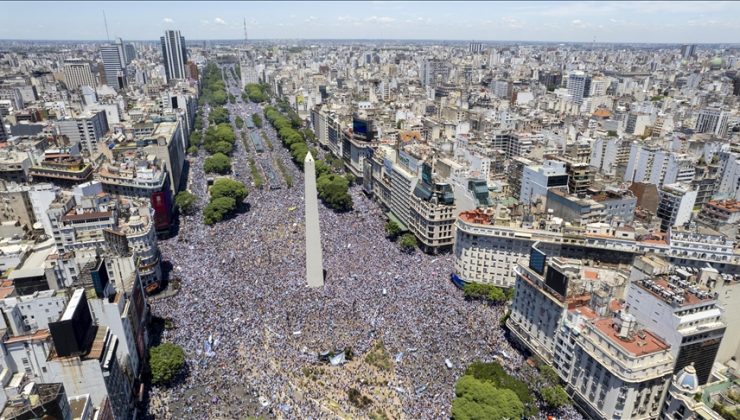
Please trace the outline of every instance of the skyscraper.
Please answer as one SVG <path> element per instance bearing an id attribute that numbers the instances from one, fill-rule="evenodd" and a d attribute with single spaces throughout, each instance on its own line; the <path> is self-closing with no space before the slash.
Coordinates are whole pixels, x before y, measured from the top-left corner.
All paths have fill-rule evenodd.
<path id="1" fill-rule="evenodd" d="M 312 288 L 324 286 L 321 238 L 319 228 L 317 193 L 315 167 L 315 162 L 310 152 L 306 156 L 304 161 L 305 187 L 304 195 L 305 199 L 306 252 L 306 270 L 308 286 Z"/>
<path id="2" fill-rule="evenodd" d="M 568 94 L 572 96 L 572 101 L 580 104 L 583 102 L 583 98 L 589 95 L 591 80 L 590 76 L 587 76 L 584 72 L 578 71 L 574 71 L 569 74 L 567 85 Z"/>
<path id="3" fill-rule="evenodd" d="M 167 30 L 164 36 L 160 38 L 165 69 L 167 81 L 169 83 L 174 80 L 181 80 L 186 78 L 185 65 L 187 57 L 184 37 L 182 37 L 179 30 Z"/>
<path id="4" fill-rule="evenodd" d="M 125 53 L 122 42 L 119 38 L 114 45 L 105 45 L 100 47 L 101 55 L 105 72 L 105 81 L 107 85 L 115 89 L 120 89 L 125 87 L 126 83 L 124 70 L 126 62 L 125 59 Z"/>
<path id="5" fill-rule="evenodd" d="M 681 48 L 681 52 L 682 58 L 687 59 L 695 56 L 696 50 L 696 45 L 690 44 L 692 45 L 683 45 Z"/>

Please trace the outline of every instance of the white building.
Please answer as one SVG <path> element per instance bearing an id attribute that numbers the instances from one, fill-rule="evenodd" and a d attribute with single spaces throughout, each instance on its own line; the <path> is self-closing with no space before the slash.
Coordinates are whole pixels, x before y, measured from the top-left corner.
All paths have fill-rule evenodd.
<path id="1" fill-rule="evenodd" d="M 583 102 L 583 98 L 589 95 L 591 82 L 591 78 L 581 71 L 574 71 L 569 74 L 567 84 L 567 90 L 573 102 L 580 104 Z"/>
<path id="2" fill-rule="evenodd" d="M 695 130 L 700 133 L 712 133 L 719 137 L 723 138 L 727 136 L 728 130 L 729 112 L 717 107 L 708 107 L 700 110 L 697 116 Z"/>
<path id="3" fill-rule="evenodd" d="M 97 84 L 91 70 L 89 62 L 81 60 L 75 60 L 71 59 L 69 60 L 65 60 L 63 70 L 66 85 L 69 90 L 76 90 L 82 86 L 89 86 L 95 88 Z"/>
<path id="4" fill-rule="evenodd" d="M 661 230 L 667 231 L 669 227 L 674 227 L 681 226 L 687 223 L 691 220 L 693 208 L 697 197 L 697 192 L 691 189 L 689 185 L 677 183 L 678 184 L 669 184 L 665 185 L 659 189 L 659 200 L 657 212 L 657 217 L 661 219 Z"/>
<path id="5" fill-rule="evenodd" d="M 81 149 L 91 155 L 97 151 L 98 141 L 107 133 L 109 129 L 107 117 L 105 111 L 102 110 L 95 112 L 86 113 L 76 118 L 58 121 L 57 126 L 61 135 L 65 135 L 70 140 L 71 144 L 80 144 Z"/>
<path id="6" fill-rule="evenodd" d="M 547 191 L 552 188 L 567 187 L 568 183 L 568 177 L 565 163 L 560 161 L 550 160 L 545 160 L 542 165 L 532 165 L 524 167 L 521 183 L 521 188 L 519 198 L 522 203 L 527 204 L 533 204 L 539 197 L 544 201 L 547 195 Z"/>

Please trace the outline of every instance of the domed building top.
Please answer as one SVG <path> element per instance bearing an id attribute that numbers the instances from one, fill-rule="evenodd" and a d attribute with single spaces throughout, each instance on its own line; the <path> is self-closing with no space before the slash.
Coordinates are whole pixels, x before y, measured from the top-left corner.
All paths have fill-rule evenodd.
<path id="1" fill-rule="evenodd" d="M 683 391 L 694 393 L 698 391 L 698 378 L 693 364 L 690 364 L 682 369 L 678 374 L 675 381 L 678 387 Z"/>

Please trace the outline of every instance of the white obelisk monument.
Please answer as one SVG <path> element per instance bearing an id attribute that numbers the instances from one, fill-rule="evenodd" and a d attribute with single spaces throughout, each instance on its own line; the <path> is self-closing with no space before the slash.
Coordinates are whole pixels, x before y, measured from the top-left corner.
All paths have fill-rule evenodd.
<path id="1" fill-rule="evenodd" d="M 305 195 L 305 216 L 306 238 L 306 268 L 307 282 L 308 286 L 314 288 L 324 286 L 323 266 L 321 242 L 318 209 L 315 162 L 310 152 L 308 152 L 304 161 Z"/>

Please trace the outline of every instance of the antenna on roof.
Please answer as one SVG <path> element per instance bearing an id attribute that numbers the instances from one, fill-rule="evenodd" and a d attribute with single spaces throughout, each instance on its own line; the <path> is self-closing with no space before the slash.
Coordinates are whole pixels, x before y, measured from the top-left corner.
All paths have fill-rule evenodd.
<path id="1" fill-rule="evenodd" d="M 110 42 L 109 32 L 106 15 L 104 9 L 103 11 L 104 23 L 105 25 L 107 41 Z"/>
<path id="2" fill-rule="evenodd" d="M 246 22 L 246 18 L 244 17 L 243 23 L 244 27 L 244 36 L 245 46 L 246 46 L 248 39 L 248 35 Z"/>

